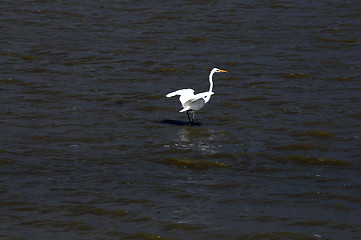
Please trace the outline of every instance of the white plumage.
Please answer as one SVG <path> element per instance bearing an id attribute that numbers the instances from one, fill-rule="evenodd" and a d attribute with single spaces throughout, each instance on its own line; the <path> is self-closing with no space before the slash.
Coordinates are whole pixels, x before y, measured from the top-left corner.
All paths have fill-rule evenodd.
<path id="1" fill-rule="evenodd" d="M 226 72 L 228 71 L 217 69 L 219 68 L 213 68 L 209 75 L 209 79 L 210 85 L 209 91 L 201 93 L 194 95 L 194 90 L 192 89 L 181 89 L 167 94 L 166 97 L 180 96 L 179 99 L 182 105 L 183 109 L 180 110 L 180 112 L 187 112 L 188 119 L 189 123 L 189 125 L 192 125 L 195 114 L 195 112 L 201 109 L 210 99 L 214 92 L 212 92 L 213 88 L 213 82 L 212 78 L 214 73 L 219 72 Z M 189 113 L 191 113 L 191 117 L 190 118 Z"/>

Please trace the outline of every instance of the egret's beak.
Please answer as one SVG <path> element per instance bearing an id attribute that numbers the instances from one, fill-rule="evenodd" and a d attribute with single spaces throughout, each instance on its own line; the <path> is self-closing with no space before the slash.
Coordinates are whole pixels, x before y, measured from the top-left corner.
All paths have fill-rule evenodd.
<path id="1" fill-rule="evenodd" d="M 219 68 L 219 72 L 227 73 L 229 71 L 224 70 L 220 70 Z"/>

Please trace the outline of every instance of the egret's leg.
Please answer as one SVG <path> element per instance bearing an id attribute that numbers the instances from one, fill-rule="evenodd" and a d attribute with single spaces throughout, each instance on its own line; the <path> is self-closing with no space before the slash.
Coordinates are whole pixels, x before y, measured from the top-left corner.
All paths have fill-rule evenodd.
<path id="1" fill-rule="evenodd" d="M 191 119 L 191 123 L 193 126 L 193 122 L 195 117 L 196 112 L 194 111 L 191 112 L 192 115 Z"/>
<path id="2" fill-rule="evenodd" d="M 189 126 L 191 126 L 193 122 L 193 119 L 191 122 L 191 119 L 189 115 L 189 109 L 187 112 L 188 122 L 189 120 Z"/>

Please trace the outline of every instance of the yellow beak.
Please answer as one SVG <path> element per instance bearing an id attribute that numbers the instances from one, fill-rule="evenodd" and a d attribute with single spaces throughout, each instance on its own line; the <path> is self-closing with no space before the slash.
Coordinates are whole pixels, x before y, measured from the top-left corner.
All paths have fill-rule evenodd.
<path id="1" fill-rule="evenodd" d="M 220 70 L 219 68 L 219 72 L 224 72 L 225 73 L 229 71 L 224 70 Z"/>

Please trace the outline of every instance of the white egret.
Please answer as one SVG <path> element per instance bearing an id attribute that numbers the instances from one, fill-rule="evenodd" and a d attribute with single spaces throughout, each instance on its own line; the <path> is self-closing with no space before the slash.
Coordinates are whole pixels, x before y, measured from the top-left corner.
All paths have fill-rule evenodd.
<path id="1" fill-rule="evenodd" d="M 179 95 L 179 101 L 181 102 L 183 109 L 180 110 L 180 112 L 187 112 L 188 121 L 190 126 L 194 123 L 193 122 L 195 115 L 196 111 L 200 110 L 210 99 L 214 92 L 212 92 L 213 88 L 213 74 L 217 72 L 221 72 L 226 73 L 227 71 L 216 68 L 213 68 L 210 73 L 209 76 L 209 80 L 210 84 L 209 91 L 201 93 L 194 95 L 194 90 L 192 89 L 181 89 L 167 94 L 166 97 L 171 97 Z"/>

